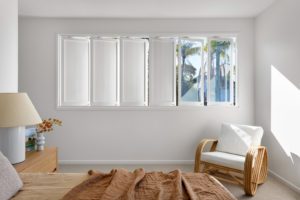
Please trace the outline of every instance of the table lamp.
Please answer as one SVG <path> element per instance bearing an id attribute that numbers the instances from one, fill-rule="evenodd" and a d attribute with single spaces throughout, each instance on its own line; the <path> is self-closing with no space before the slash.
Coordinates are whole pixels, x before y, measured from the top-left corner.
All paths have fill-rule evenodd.
<path id="1" fill-rule="evenodd" d="M 40 117 L 34 106 L 26 93 L 0 93 L 0 150 L 8 159 L 12 164 L 23 162 L 25 159 L 25 126 L 38 124 L 42 122 Z"/>

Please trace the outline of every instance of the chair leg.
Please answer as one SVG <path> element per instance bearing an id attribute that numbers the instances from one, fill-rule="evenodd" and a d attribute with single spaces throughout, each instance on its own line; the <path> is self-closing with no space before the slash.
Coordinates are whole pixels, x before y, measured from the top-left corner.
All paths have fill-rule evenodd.
<path id="1" fill-rule="evenodd" d="M 201 169 L 201 161 L 199 157 L 197 158 L 196 156 L 194 167 L 194 172 L 196 173 L 200 173 Z"/>
<path id="2" fill-rule="evenodd" d="M 261 170 L 258 182 L 258 184 L 262 184 L 266 181 L 268 172 L 268 160 L 267 151 L 265 150 L 262 163 Z"/>
<path id="3" fill-rule="evenodd" d="M 194 172 L 196 173 L 200 173 L 201 162 L 201 158 L 199 157 L 201 157 L 202 149 L 202 144 L 200 144 L 197 149 L 196 152 L 195 157 Z"/>

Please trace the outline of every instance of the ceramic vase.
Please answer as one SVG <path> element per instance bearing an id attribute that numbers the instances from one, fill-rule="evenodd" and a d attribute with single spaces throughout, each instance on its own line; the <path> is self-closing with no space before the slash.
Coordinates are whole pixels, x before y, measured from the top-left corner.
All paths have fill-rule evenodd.
<path id="1" fill-rule="evenodd" d="M 37 147 L 37 151 L 43 151 L 45 146 L 45 138 L 44 133 L 37 133 L 37 142 L 36 140 Z"/>

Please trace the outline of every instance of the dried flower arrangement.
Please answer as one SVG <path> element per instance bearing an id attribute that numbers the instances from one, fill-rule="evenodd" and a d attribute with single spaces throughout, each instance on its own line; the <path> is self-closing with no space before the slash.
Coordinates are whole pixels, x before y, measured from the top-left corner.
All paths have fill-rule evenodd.
<path id="1" fill-rule="evenodd" d="M 36 133 L 40 133 L 53 131 L 53 126 L 55 125 L 60 126 L 62 125 L 62 121 L 58 119 L 52 118 L 47 119 L 43 120 L 43 122 L 37 125 L 36 126 Z"/>

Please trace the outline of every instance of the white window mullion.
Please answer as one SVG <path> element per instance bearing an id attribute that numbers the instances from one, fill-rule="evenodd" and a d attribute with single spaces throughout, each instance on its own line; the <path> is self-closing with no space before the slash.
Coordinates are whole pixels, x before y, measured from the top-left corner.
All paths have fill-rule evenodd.
<path id="1" fill-rule="evenodd" d="M 145 40 L 144 38 L 144 106 L 147 106 L 148 105 L 149 97 L 148 99 L 149 85 L 148 79 L 149 65 L 149 40 Z"/>
<path id="2" fill-rule="evenodd" d="M 178 101 L 178 106 L 181 105 L 181 87 L 182 71 L 182 67 L 181 52 L 181 40 L 179 37 L 178 42 L 178 52 L 177 56 L 178 62 L 178 84 L 177 82 L 178 86 L 177 84 L 178 90 L 178 97 L 177 95 Z"/>
<path id="3" fill-rule="evenodd" d="M 237 71 L 236 71 L 235 70 L 237 70 L 237 45 L 236 41 L 234 42 L 233 40 L 232 48 L 233 46 L 232 51 L 231 55 L 232 55 L 231 72 L 231 95 L 231 104 L 234 105 L 234 101 L 235 101 L 235 105 L 237 104 L 236 99 L 237 101 L 237 85 L 234 86 L 234 81 L 236 85 L 237 83 Z M 235 65 L 235 69 L 234 67 Z M 234 73 L 234 71 L 236 72 Z M 234 97 L 235 95 L 235 99 Z"/>
<path id="4" fill-rule="evenodd" d="M 234 80 L 233 73 L 233 51 L 234 47 L 233 46 L 233 42 L 231 41 L 230 59 L 230 81 L 229 79 L 230 83 L 230 104 L 233 105 L 233 91 L 234 93 L 233 89 L 234 91 L 233 80 Z M 227 84 L 227 79 L 226 82 Z"/>
<path id="5" fill-rule="evenodd" d="M 94 49 L 93 41 L 94 40 L 90 39 L 90 66 L 89 83 L 90 87 L 88 88 L 90 88 L 89 92 L 90 96 L 89 94 L 90 100 L 91 102 L 90 103 L 91 107 L 93 104 L 94 94 L 93 89 L 94 91 L 94 86 L 93 82 L 94 80 L 93 76 L 94 72 L 94 58 L 93 47 Z"/>
<path id="6" fill-rule="evenodd" d="M 204 58 L 204 41 L 202 42 L 201 55 L 201 98 L 202 104 L 200 105 L 204 105 L 204 100 L 205 102 L 204 95 L 205 90 L 204 86 L 205 76 L 204 77 L 205 73 Z"/>
<path id="7" fill-rule="evenodd" d="M 209 105 L 211 100 L 210 101 L 211 97 L 211 93 L 210 90 L 211 86 L 210 82 L 211 66 L 211 47 L 210 42 L 211 44 L 211 40 L 209 37 L 208 42 L 208 52 L 207 54 L 208 58 L 207 63 L 208 61 L 207 66 L 207 74 L 208 72 L 207 77 L 207 105 Z"/>

